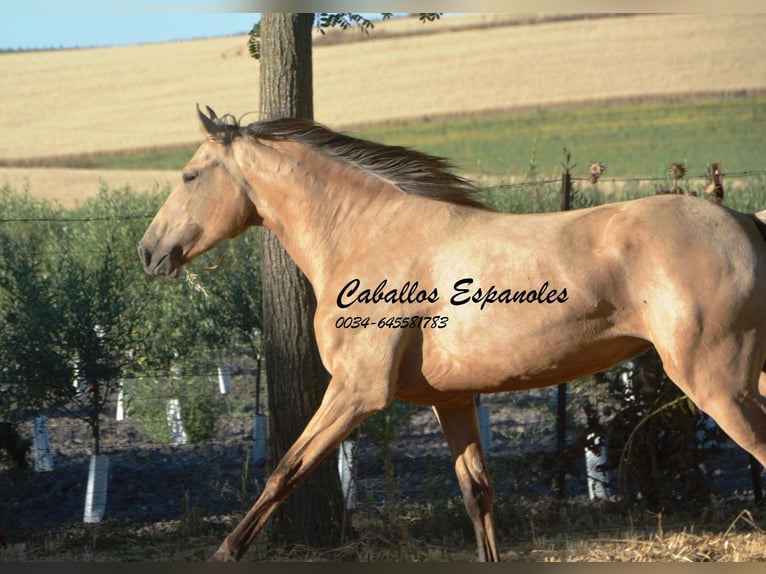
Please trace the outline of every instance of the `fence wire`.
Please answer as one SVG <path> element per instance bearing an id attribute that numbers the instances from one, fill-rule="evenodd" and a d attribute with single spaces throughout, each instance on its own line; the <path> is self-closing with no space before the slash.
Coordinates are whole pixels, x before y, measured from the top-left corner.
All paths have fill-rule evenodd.
<path id="1" fill-rule="evenodd" d="M 79 223 L 142 220 L 151 220 L 155 214 L 137 213 L 97 216 L 31 217 L 0 217 L 0 224 L 5 223 Z M 503 183 L 476 188 L 481 192 L 541 187 L 561 183 L 561 178 L 546 178 L 526 181 Z M 606 177 L 601 176 L 597 183 L 638 183 L 667 182 L 673 178 L 669 176 Z M 721 173 L 721 177 L 728 179 L 741 179 L 759 177 L 766 177 L 766 170 L 748 170 L 739 172 Z M 683 180 L 700 180 L 711 179 L 712 175 L 709 173 L 697 175 L 685 175 Z M 593 183 L 589 177 L 571 175 L 571 182 Z"/>

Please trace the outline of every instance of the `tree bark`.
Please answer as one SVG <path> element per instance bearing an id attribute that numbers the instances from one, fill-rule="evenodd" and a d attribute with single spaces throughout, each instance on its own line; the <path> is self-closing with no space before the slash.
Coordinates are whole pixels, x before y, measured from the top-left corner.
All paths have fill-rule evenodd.
<path id="1" fill-rule="evenodd" d="M 270 465 L 274 466 L 301 432 L 318 407 L 329 380 L 318 353 L 313 326 L 316 302 L 312 287 L 273 234 L 264 228 L 261 239 L 264 333 L 270 428 Z M 261 21 L 260 97 L 263 120 L 285 117 L 313 119 L 311 31 L 314 18 L 313 13 L 263 13 Z M 345 511 L 337 468 L 337 454 L 333 453 L 309 477 L 304 484 L 288 498 L 275 515 L 272 532 L 284 542 L 326 546 L 340 544 Z"/>

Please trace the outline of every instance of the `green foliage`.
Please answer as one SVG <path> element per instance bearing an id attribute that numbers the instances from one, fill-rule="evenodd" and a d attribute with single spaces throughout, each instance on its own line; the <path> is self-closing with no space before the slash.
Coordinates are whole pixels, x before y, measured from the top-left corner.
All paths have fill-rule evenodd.
<path id="1" fill-rule="evenodd" d="M 163 444 L 169 444 L 171 437 L 167 417 L 168 402 L 172 399 L 179 400 L 184 427 L 188 441 L 194 443 L 212 438 L 216 435 L 218 422 L 223 413 L 223 400 L 217 390 L 216 381 L 201 370 L 197 373 L 177 374 L 168 373 L 162 377 L 143 377 L 125 381 L 123 388 L 126 413 L 130 422 L 148 439 Z M 208 373 L 212 366 L 208 365 Z"/>
<path id="2" fill-rule="evenodd" d="M 184 489 L 181 503 L 182 510 L 178 526 L 177 534 L 181 540 L 198 536 L 204 532 L 204 524 L 198 502 L 196 498 L 192 501 L 189 491 Z"/>
<path id="3" fill-rule="evenodd" d="M 22 421 L 42 413 L 65 411 L 85 419 L 93 431 L 95 451 L 99 449 L 100 416 L 121 379 L 156 380 L 156 373 L 170 373 L 172 368 L 194 373 L 215 372 L 215 363 L 200 364 L 200 358 L 214 350 L 244 343 L 256 347 L 260 329 L 260 296 L 258 232 L 247 233 L 200 260 L 196 267 L 204 293 L 187 281 L 168 281 L 145 276 L 135 251 L 139 238 L 168 193 L 167 188 L 139 194 L 128 188 L 101 188 L 97 196 L 68 211 L 7 187 L 0 190 L 0 315 L 0 420 Z M 153 398 L 173 396 L 180 398 L 189 440 L 197 441 L 214 435 L 222 403 L 214 380 L 203 381 L 195 374 L 182 389 L 177 381 L 153 386 Z M 143 403 L 147 419 L 159 420 L 166 428 L 165 406 Z M 72 384 L 76 375 L 81 384 L 77 393 Z M 159 407 L 159 419 L 150 410 Z"/>
<path id="4" fill-rule="evenodd" d="M 398 512 L 399 507 L 398 500 L 397 483 L 395 479 L 393 465 L 391 459 L 396 441 L 418 407 L 410 403 L 394 400 L 388 407 L 365 420 L 360 427 L 361 440 L 366 442 L 374 448 L 377 458 L 382 463 L 386 483 L 387 499 L 387 511 L 393 518 Z"/>
<path id="5" fill-rule="evenodd" d="M 248 45 L 248 49 L 250 54 L 253 59 L 259 60 L 261 52 L 260 45 L 260 38 L 261 34 L 260 29 L 260 22 L 256 22 L 249 33 Z"/>
<path id="6" fill-rule="evenodd" d="M 650 350 L 629 363 L 600 374 L 596 378 L 601 388 L 605 390 L 596 401 L 583 403 L 588 423 L 584 429 L 584 435 L 605 437 L 607 446 L 607 461 L 603 468 L 617 477 L 614 486 L 628 503 L 640 499 L 642 504 L 652 511 L 680 510 L 691 504 L 702 505 L 708 502 L 711 492 L 704 470 L 704 463 L 716 450 L 717 445 L 729 439 L 669 380 L 655 350 Z"/>
<path id="7" fill-rule="evenodd" d="M 196 150 L 199 145 L 193 144 L 142 150 L 107 152 L 68 156 L 63 156 L 59 158 L 46 158 L 42 160 L 29 159 L 25 164 L 29 166 L 75 168 L 110 169 L 179 170 L 185 165 Z"/>
<path id="8" fill-rule="evenodd" d="M 358 13 L 318 13 L 316 16 L 316 25 L 321 34 L 325 34 L 325 28 L 338 28 L 345 30 L 351 27 L 356 27 L 366 35 L 375 27 L 372 21 Z M 381 13 L 382 19 L 385 20 L 389 19 L 394 15 L 391 13 Z"/>
<path id="9" fill-rule="evenodd" d="M 418 407 L 409 403 L 395 400 L 388 407 L 372 416 L 363 422 L 361 426 L 362 438 L 373 446 L 379 458 L 384 461 L 389 460 L 396 441 Z"/>
<path id="10" fill-rule="evenodd" d="M 7 223 L 0 226 L 0 354 L 0 420 L 21 421 L 40 414 L 52 405 L 61 405 L 72 396 L 72 368 L 65 338 L 62 333 L 66 320 L 65 313 L 66 299 L 57 284 L 63 268 L 60 261 L 52 260 L 48 257 L 58 235 L 53 226 L 46 227 Z M 16 195 L 6 186 L 0 196 L 0 211 L 6 218 L 53 217 L 54 210 L 43 207 L 27 194 Z"/>
<path id="11" fill-rule="evenodd" d="M 374 23 L 369 19 L 358 13 L 317 13 L 315 17 L 316 27 L 321 34 L 325 34 L 325 29 L 330 28 L 337 28 L 346 30 L 352 27 L 356 27 L 366 35 L 374 28 Z M 259 60 L 261 55 L 261 32 L 260 21 L 254 25 L 249 34 L 248 49 L 250 54 L 254 59 Z M 419 20 L 422 22 L 428 22 L 436 20 L 441 17 L 441 13 L 419 13 Z M 394 15 L 391 13 L 380 13 L 383 20 L 389 19 Z"/>

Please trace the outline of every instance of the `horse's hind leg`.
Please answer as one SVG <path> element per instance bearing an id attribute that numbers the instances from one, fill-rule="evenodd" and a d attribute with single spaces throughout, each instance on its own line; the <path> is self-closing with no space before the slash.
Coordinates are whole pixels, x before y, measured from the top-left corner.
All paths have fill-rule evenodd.
<path id="1" fill-rule="evenodd" d="M 728 435 L 738 444 L 754 456 L 762 465 L 766 466 L 766 407 L 760 397 L 750 394 L 739 396 L 731 394 L 725 394 L 699 407 L 711 416 Z"/>
<path id="2" fill-rule="evenodd" d="M 766 375 L 761 370 L 761 366 L 753 365 L 751 358 L 755 353 L 749 353 L 741 347 L 740 352 L 718 353 L 714 351 L 698 349 L 699 360 L 692 362 L 686 373 L 663 360 L 667 374 L 692 400 L 701 410 L 710 415 L 727 435 L 766 466 L 766 399 L 760 394 L 766 387 Z"/>
<path id="3" fill-rule="evenodd" d="M 495 536 L 491 509 L 493 498 L 493 488 L 486 467 L 480 437 L 479 426 L 475 406 L 472 398 L 462 405 L 438 406 L 433 408 L 446 437 L 455 465 L 455 470 L 467 512 L 473 524 L 476 536 L 479 562 L 498 562 L 499 558 Z"/>

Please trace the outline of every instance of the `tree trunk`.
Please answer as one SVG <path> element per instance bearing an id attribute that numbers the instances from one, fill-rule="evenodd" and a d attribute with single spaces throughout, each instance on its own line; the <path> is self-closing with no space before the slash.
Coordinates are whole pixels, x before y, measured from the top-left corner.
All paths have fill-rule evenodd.
<path id="1" fill-rule="evenodd" d="M 329 380 L 318 353 L 313 327 L 316 300 L 310 284 L 272 233 L 264 228 L 261 239 L 264 332 L 268 399 L 270 418 L 270 463 L 274 466 L 298 436 L 318 407 Z M 286 117 L 313 119 L 311 32 L 314 14 L 263 13 L 261 23 L 260 96 L 263 119 Z M 345 512 L 337 469 L 337 454 L 333 452 L 284 503 L 274 517 L 274 532 L 283 542 L 327 546 L 340 544 Z"/>

